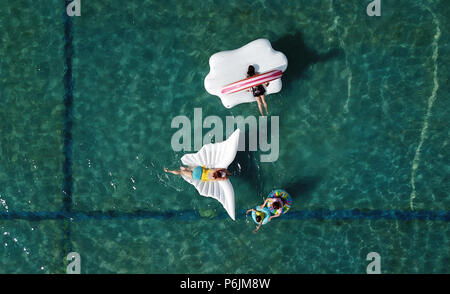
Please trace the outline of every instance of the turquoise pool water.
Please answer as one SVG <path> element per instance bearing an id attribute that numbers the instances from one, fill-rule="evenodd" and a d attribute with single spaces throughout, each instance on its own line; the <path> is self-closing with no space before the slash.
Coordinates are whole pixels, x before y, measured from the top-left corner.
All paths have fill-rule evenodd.
<path id="1" fill-rule="evenodd" d="M 382 1 L 382 16 L 367 17 L 366 8 L 370 1 L 277 1 L 82 1 L 81 17 L 66 18 L 64 1 L 5 0 L 0 12 L 0 273 L 65 273 L 65 256 L 72 251 L 79 252 L 82 262 L 82 273 L 366 273 L 368 252 L 380 253 L 382 273 L 450 273 L 450 222 L 449 73 L 449 33 L 450 8 L 445 1 Z M 236 222 L 229 219 L 218 201 L 199 196 L 195 189 L 180 178 L 162 172 L 163 167 L 177 168 L 184 152 L 174 152 L 170 145 L 172 134 L 171 121 L 177 114 L 193 118 L 195 108 L 202 108 L 203 116 L 258 116 L 256 104 L 244 104 L 228 109 L 204 90 L 203 79 L 209 71 L 208 59 L 213 53 L 237 48 L 257 38 L 268 38 L 275 49 L 284 52 L 289 62 L 280 93 L 268 97 L 270 114 L 280 118 L 280 156 L 275 163 L 260 163 L 259 152 L 240 152 L 231 167 L 236 198 Z M 261 202 L 273 188 L 286 188 L 295 200 L 291 212 L 253 234 L 254 226 L 243 212 Z"/>

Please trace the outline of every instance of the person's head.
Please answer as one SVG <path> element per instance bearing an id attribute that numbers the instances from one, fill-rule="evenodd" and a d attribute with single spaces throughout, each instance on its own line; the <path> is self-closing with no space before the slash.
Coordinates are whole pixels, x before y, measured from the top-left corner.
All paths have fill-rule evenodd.
<path id="1" fill-rule="evenodd" d="M 272 205 L 272 206 L 275 210 L 279 210 L 277 209 L 281 208 L 281 206 L 279 202 L 274 202 Z"/>
<path id="2" fill-rule="evenodd" d="M 264 216 L 266 215 L 262 212 L 258 211 L 256 211 L 256 215 L 255 220 L 256 218 L 257 223 L 259 223 L 263 220 L 263 216 Z"/>
<path id="3" fill-rule="evenodd" d="M 247 76 L 250 77 L 255 75 L 255 70 L 254 66 L 250 65 L 248 68 Z"/>
<path id="4" fill-rule="evenodd" d="M 231 174 L 225 169 L 221 169 L 223 170 L 219 170 L 214 173 L 214 178 L 229 178 L 227 177 Z"/>

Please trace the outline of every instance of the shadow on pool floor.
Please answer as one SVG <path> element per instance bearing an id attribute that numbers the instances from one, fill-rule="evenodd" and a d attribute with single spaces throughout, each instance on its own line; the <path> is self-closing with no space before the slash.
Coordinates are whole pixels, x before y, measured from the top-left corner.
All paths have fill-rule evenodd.
<path id="1" fill-rule="evenodd" d="M 305 42 L 301 32 L 297 32 L 292 34 L 286 35 L 273 42 L 272 45 L 275 50 L 280 51 L 285 54 L 288 60 L 288 66 L 284 75 L 283 76 L 283 81 L 287 88 L 289 88 L 294 80 L 301 78 L 309 66 L 321 62 L 325 62 L 343 55 L 343 50 L 340 48 L 334 48 L 325 53 L 320 53 L 317 51 L 308 47 Z"/>

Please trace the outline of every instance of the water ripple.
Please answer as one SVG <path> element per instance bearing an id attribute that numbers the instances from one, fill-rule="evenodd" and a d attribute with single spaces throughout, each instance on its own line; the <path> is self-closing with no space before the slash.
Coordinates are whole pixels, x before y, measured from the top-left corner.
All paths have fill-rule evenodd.
<path id="1" fill-rule="evenodd" d="M 413 201 L 417 196 L 415 181 L 416 174 L 419 167 L 420 161 L 420 155 L 423 143 L 427 135 L 429 124 L 429 119 L 431 115 L 431 110 L 435 101 L 437 98 L 437 92 L 439 88 L 438 77 L 438 65 L 437 61 L 439 53 L 438 52 L 439 46 L 438 42 L 441 34 L 439 21 L 435 14 L 427 7 L 425 8 L 432 14 L 433 18 L 433 22 L 436 27 L 436 32 L 434 36 L 433 46 L 434 48 L 432 59 L 434 63 L 433 80 L 433 87 L 432 92 L 428 100 L 427 111 L 425 115 L 423 125 L 420 136 L 420 140 L 416 150 L 414 158 L 412 163 L 411 176 L 411 181 L 410 179 L 412 190 L 410 196 L 410 208 L 414 211 L 414 205 Z"/>

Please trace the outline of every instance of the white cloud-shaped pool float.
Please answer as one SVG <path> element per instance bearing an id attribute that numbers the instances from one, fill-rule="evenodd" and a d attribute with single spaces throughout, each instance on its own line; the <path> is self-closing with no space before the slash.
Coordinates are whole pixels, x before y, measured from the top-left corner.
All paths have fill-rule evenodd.
<path id="1" fill-rule="evenodd" d="M 257 39 L 238 49 L 219 52 L 212 55 L 209 60 L 210 70 L 204 81 L 204 86 L 208 93 L 218 96 L 226 108 L 231 108 L 239 104 L 252 102 L 256 101 L 251 92 L 241 91 L 230 94 L 225 94 L 221 93 L 222 89 L 227 85 L 246 78 L 246 75 L 249 65 L 254 65 L 256 72 L 263 73 L 275 70 L 285 71 L 287 67 L 287 57 L 282 53 L 273 49 L 270 42 L 266 39 Z M 281 79 L 277 79 L 270 82 L 268 87 L 266 87 L 266 95 L 276 93 L 280 91 L 282 87 Z"/>

